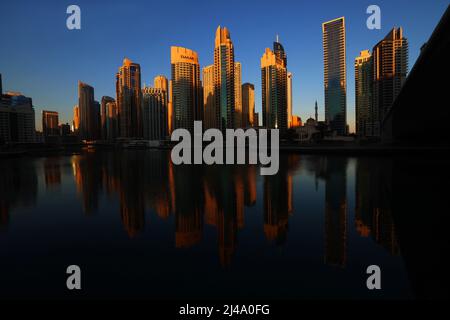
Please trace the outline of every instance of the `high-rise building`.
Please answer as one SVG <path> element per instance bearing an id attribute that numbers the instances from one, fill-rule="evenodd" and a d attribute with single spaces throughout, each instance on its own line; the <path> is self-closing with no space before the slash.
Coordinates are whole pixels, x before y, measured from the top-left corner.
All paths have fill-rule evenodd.
<path id="1" fill-rule="evenodd" d="M 107 114 L 107 103 L 111 102 L 115 102 L 115 99 L 111 97 L 107 96 L 103 96 L 101 100 L 101 137 L 104 141 L 107 137 L 107 130 L 106 126 Z"/>
<path id="2" fill-rule="evenodd" d="M 141 76 L 140 65 L 131 61 L 130 59 L 125 58 L 116 76 L 116 89 L 119 123 L 119 128 L 120 136 L 129 138 L 132 137 L 142 137 L 142 128 L 141 83 Z"/>
<path id="3" fill-rule="evenodd" d="M 243 126 L 243 121 L 242 100 L 242 67 L 240 62 L 235 62 L 235 82 L 234 80 L 235 86 L 235 120 L 234 118 L 235 124 L 235 128 L 242 128 Z"/>
<path id="4" fill-rule="evenodd" d="M 360 56 L 356 57 L 355 62 L 355 104 L 356 118 L 355 127 L 357 136 L 362 137 L 373 136 L 372 103 L 372 57 L 368 49 L 360 52 Z"/>
<path id="5" fill-rule="evenodd" d="M 262 92 L 262 101 L 263 125 L 267 128 L 277 128 L 282 131 L 287 130 L 287 73 L 284 60 L 273 52 L 270 48 L 266 48 L 261 60 Z"/>
<path id="6" fill-rule="evenodd" d="M 99 117 L 99 112 L 97 111 L 97 107 L 94 100 L 94 87 L 80 81 L 78 83 L 78 97 L 79 117 L 80 121 L 79 128 L 79 132 L 81 139 L 86 140 L 93 140 L 98 139 L 99 127 L 100 120 Z"/>
<path id="7" fill-rule="evenodd" d="M 273 51 L 276 56 L 284 62 L 284 65 L 287 69 L 287 56 L 285 52 L 284 48 L 280 42 L 279 43 L 279 38 L 277 34 L 276 39 L 276 40 L 273 44 Z"/>
<path id="8" fill-rule="evenodd" d="M 323 38 L 324 62 L 324 80 L 325 102 L 325 120 L 333 131 L 340 135 L 345 135 L 347 122 L 346 117 L 346 48 L 345 25 L 345 18 L 341 17 L 322 24 Z"/>
<path id="9" fill-rule="evenodd" d="M 318 104 L 316 100 L 315 105 L 315 120 L 317 124 L 318 122 Z"/>
<path id="10" fill-rule="evenodd" d="M 167 78 L 163 75 L 159 75 L 154 78 L 154 88 L 157 89 L 161 89 L 165 94 L 165 101 L 166 105 L 165 107 L 166 119 L 167 123 L 165 125 L 166 131 L 166 135 L 171 134 L 171 118 L 172 114 L 171 105 L 171 82 L 169 82 Z"/>
<path id="11" fill-rule="evenodd" d="M 204 129 L 214 128 L 218 128 L 217 115 L 215 102 L 214 97 L 214 65 L 210 65 L 203 68 L 203 91 L 204 113 Z"/>
<path id="12" fill-rule="evenodd" d="M 251 127 L 255 126 L 254 114 L 255 110 L 255 102 L 254 89 L 254 85 L 250 83 L 244 83 L 242 86 L 242 120 L 243 118 L 242 127 L 244 128 Z"/>
<path id="13" fill-rule="evenodd" d="M 42 131 L 44 136 L 55 136 L 59 135 L 59 117 L 58 112 L 54 111 L 50 111 L 44 110 L 42 112 Z"/>
<path id="14" fill-rule="evenodd" d="M 73 131 L 78 134 L 80 123 L 79 106 L 77 105 L 75 105 L 73 109 Z"/>
<path id="15" fill-rule="evenodd" d="M 214 55 L 214 95 L 217 115 L 218 128 L 224 130 L 227 128 L 234 128 L 235 106 L 235 72 L 234 49 L 228 28 L 222 28 L 219 26 L 216 31 Z"/>
<path id="16" fill-rule="evenodd" d="M 100 113 L 101 107 L 100 103 L 98 101 L 94 100 L 93 117 L 94 121 L 93 122 L 93 127 L 92 129 L 95 139 L 100 139 L 101 137 L 101 117 Z"/>
<path id="17" fill-rule="evenodd" d="M 20 92 L 6 92 L 0 101 L 0 144 L 7 142 L 18 142 L 22 143 L 35 142 L 36 140 L 35 123 L 35 113 L 31 98 L 23 96 Z"/>
<path id="18" fill-rule="evenodd" d="M 292 78 L 293 76 L 291 72 L 288 72 L 287 75 L 287 114 L 288 124 L 288 128 L 290 128 L 294 125 L 292 125 L 293 115 L 292 116 L 293 102 L 292 83 Z"/>
<path id="19" fill-rule="evenodd" d="M 168 134 L 167 125 L 167 92 L 161 88 L 144 87 L 142 90 L 143 96 L 143 135 L 146 140 L 165 140 Z"/>
<path id="20" fill-rule="evenodd" d="M 166 96 L 169 96 L 168 95 L 169 91 L 169 87 L 168 80 L 164 75 L 157 75 L 154 79 L 154 88 L 156 89 L 160 89 L 166 93 Z M 167 98 L 169 97 L 166 97 L 166 101 L 169 99 Z"/>
<path id="21" fill-rule="evenodd" d="M 169 81 L 169 86 L 168 105 L 168 134 L 171 134 L 173 130 L 173 91 L 172 80 Z"/>
<path id="22" fill-rule="evenodd" d="M 380 136 L 381 132 L 381 125 L 385 116 L 391 108 L 392 104 L 399 93 L 401 88 L 405 82 L 408 70 L 408 44 L 407 40 L 403 35 L 403 28 L 393 28 L 373 49 L 372 53 L 373 73 L 373 112 L 374 122 L 373 124 L 374 136 Z"/>
<path id="23" fill-rule="evenodd" d="M 173 122 L 173 129 L 184 128 L 193 132 L 194 121 L 203 119 L 203 110 L 202 85 L 200 79 L 200 69 L 197 52 L 181 47 L 171 46 L 171 52 L 172 94 Z"/>
<path id="24" fill-rule="evenodd" d="M 109 141 L 114 141 L 119 135 L 119 129 L 118 112 L 117 103 L 114 101 L 106 103 L 106 139 Z"/>

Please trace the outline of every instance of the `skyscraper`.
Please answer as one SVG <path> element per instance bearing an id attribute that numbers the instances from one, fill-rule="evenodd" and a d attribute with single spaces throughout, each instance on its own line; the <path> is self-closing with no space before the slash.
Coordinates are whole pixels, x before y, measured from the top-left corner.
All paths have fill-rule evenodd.
<path id="1" fill-rule="evenodd" d="M 368 49 L 360 52 L 360 56 L 356 57 L 355 62 L 355 101 L 356 121 L 355 125 L 356 133 L 359 137 L 373 136 L 372 101 L 372 57 Z"/>
<path id="2" fill-rule="evenodd" d="M 78 134 L 80 123 L 79 106 L 77 105 L 75 105 L 73 109 L 73 131 Z"/>
<path id="3" fill-rule="evenodd" d="M 324 59 L 324 80 L 325 102 L 325 120 L 329 125 L 331 130 L 335 131 L 340 135 L 346 135 L 346 119 L 346 49 L 345 26 L 345 18 L 341 17 L 322 24 Z"/>
<path id="4" fill-rule="evenodd" d="M 171 134 L 171 118 L 172 114 L 171 105 L 171 84 L 168 80 L 164 75 L 159 75 L 154 78 L 154 88 L 157 89 L 161 89 L 165 94 L 165 110 L 166 116 L 165 114 L 166 122 L 165 127 L 166 135 Z"/>
<path id="5" fill-rule="evenodd" d="M 241 63 L 239 62 L 235 62 L 235 124 L 235 128 L 242 128 L 243 119 L 242 104 L 242 70 Z"/>
<path id="6" fill-rule="evenodd" d="M 315 119 L 317 125 L 318 122 L 318 105 L 316 100 L 315 102 Z"/>
<path id="7" fill-rule="evenodd" d="M 140 65 L 131 61 L 130 59 L 126 58 L 123 60 L 123 64 L 119 69 L 119 71 L 116 76 L 116 90 L 119 121 L 119 129 L 121 137 L 142 137 L 142 121 L 141 98 L 141 76 Z"/>
<path id="8" fill-rule="evenodd" d="M 114 100 L 113 102 L 108 102 L 106 105 L 106 139 L 110 141 L 112 141 L 118 137 L 119 135 L 119 130 L 118 111 L 117 104 Z"/>
<path id="9" fill-rule="evenodd" d="M 292 126 L 292 113 L 293 103 L 292 84 L 292 78 L 293 76 L 291 72 L 288 72 L 287 75 L 287 114 L 288 124 L 288 128 L 291 128 Z"/>
<path id="10" fill-rule="evenodd" d="M 142 90 L 143 96 L 143 135 L 146 140 L 165 140 L 168 134 L 167 127 L 168 122 L 167 119 L 167 92 L 161 88 L 144 87 Z"/>
<path id="11" fill-rule="evenodd" d="M 215 102 L 214 97 L 214 65 L 210 65 L 203 68 L 203 82 L 204 116 L 204 129 L 214 128 L 218 128 L 218 122 Z"/>
<path id="12" fill-rule="evenodd" d="M 42 113 L 42 125 L 43 135 L 46 136 L 54 136 L 59 135 L 59 117 L 58 112 L 52 111 L 43 110 Z"/>
<path id="13" fill-rule="evenodd" d="M 267 128 L 277 128 L 283 131 L 287 129 L 287 73 L 284 59 L 275 53 L 267 47 L 261 59 L 262 94 L 263 125 Z"/>
<path id="14" fill-rule="evenodd" d="M 242 120 L 243 118 L 242 127 L 244 128 L 251 127 L 255 126 L 254 114 L 255 108 L 255 106 L 254 85 L 250 83 L 244 83 L 242 86 Z"/>
<path id="15" fill-rule="evenodd" d="M 234 128 L 235 98 L 235 72 L 234 49 L 228 29 L 219 27 L 216 29 L 214 56 L 214 95 L 219 128 L 224 131 L 227 128 Z"/>
<path id="16" fill-rule="evenodd" d="M 203 119 L 203 110 L 202 87 L 200 79 L 200 69 L 197 52 L 181 47 L 172 46 L 171 49 L 172 98 L 173 118 L 173 129 L 184 128 L 193 132 L 193 125 L 194 121 Z"/>
<path id="17" fill-rule="evenodd" d="M 107 103 L 111 102 L 115 102 L 115 99 L 111 97 L 107 96 L 103 96 L 101 100 L 101 137 L 103 140 L 107 139 L 107 127 L 106 123 L 107 117 Z"/>
<path id="18" fill-rule="evenodd" d="M 98 128 L 99 120 L 98 115 L 96 109 L 94 98 L 94 87 L 80 81 L 78 83 L 78 100 L 79 114 L 80 124 L 79 131 L 81 139 L 86 140 L 93 140 L 97 139 Z"/>
<path id="19" fill-rule="evenodd" d="M 373 49 L 372 55 L 373 63 L 373 97 L 374 135 L 378 137 L 381 133 L 381 125 L 385 116 L 390 109 L 402 86 L 406 79 L 408 68 L 408 44 L 407 40 L 403 35 L 403 28 L 393 28 Z"/>

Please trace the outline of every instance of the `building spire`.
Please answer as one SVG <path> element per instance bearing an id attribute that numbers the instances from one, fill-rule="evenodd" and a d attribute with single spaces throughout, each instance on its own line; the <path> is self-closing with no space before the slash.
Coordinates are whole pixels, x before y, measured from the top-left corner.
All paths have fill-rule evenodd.
<path id="1" fill-rule="evenodd" d="M 279 43 L 279 36 L 280 35 L 276 34 L 276 42 Z"/>

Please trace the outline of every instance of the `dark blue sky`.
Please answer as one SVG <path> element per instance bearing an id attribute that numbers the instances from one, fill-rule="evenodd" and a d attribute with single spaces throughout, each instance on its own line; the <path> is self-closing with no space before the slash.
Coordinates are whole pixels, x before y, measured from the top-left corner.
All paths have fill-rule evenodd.
<path id="1" fill-rule="evenodd" d="M 256 110 L 261 110 L 260 59 L 266 47 L 271 47 L 277 33 L 288 55 L 288 69 L 293 73 L 294 113 L 300 115 L 304 121 L 314 114 L 314 100 L 319 102 L 319 118 L 323 118 L 323 59 L 321 23 L 340 16 L 346 17 L 347 63 L 348 121 L 352 129 L 354 124 L 354 82 L 353 61 L 362 49 L 371 49 L 394 26 L 402 26 L 409 43 L 410 69 L 417 58 L 420 47 L 428 38 L 448 5 L 449 0 L 415 1 L 408 0 L 340 1 L 325 0 L 251 1 L 241 0 L 141 1 L 127 0 L 101 1 L 97 0 L 49 1 L 10 1 L 2 0 L 0 4 L 0 71 L 3 75 L 3 90 L 19 91 L 33 98 L 36 109 L 37 128 L 41 128 L 41 109 L 60 111 L 60 122 L 72 122 L 72 108 L 77 102 L 77 81 L 81 80 L 94 86 L 96 99 L 100 100 L 103 95 L 115 96 L 115 74 L 125 56 L 141 64 L 143 82 L 152 83 L 154 75 L 163 74 L 170 78 L 170 45 L 179 45 L 198 51 L 201 67 L 213 63 L 214 32 L 218 25 L 229 27 L 235 48 L 236 61 L 242 62 L 242 81 L 254 83 L 256 91 Z M 66 7 L 74 3 L 81 7 L 82 29 L 70 31 L 66 27 Z M 366 9 L 372 3 L 381 7 L 382 30 L 369 30 L 366 26 Z"/>

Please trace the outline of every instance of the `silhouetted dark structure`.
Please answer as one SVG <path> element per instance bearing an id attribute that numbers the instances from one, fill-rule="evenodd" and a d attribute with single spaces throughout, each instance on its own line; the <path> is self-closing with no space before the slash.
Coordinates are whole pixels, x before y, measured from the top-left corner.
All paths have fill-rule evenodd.
<path id="1" fill-rule="evenodd" d="M 450 117 L 450 112 L 448 96 L 450 68 L 450 6 L 449 6 L 428 41 L 422 48 L 419 56 L 405 83 L 384 120 L 382 127 L 382 140 L 387 143 L 416 144 L 422 143 L 433 144 L 448 144 L 450 133 L 447 122 Z M 424 120 L 423 114 L 427 109 L 434 120 L 430 121 Z"/>

